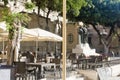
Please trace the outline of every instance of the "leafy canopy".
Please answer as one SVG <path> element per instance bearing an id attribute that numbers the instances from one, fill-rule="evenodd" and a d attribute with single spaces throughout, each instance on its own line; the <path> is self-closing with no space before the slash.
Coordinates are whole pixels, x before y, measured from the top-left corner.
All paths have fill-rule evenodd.
<path id="1" fill-rule="evenodd" d="M 64 0 L 33 0 L 31 1 L 37 5 L 35 6 L 38 6 L 40 10 L 41 8 L 44 12 L 46 9 L 46 8 L 51 11 L 56 11 L 60 12 L 60 16 L 62 12 L 62 3 L 63 5 L 62 1 Z M 79 15 L 79 11 L 82 7 L 87 5 L 87 1 L 91 1 L 89 0 L 67 0 L 66 4 L 67 3 L 66 7 L 67 5 L 67 17 L 70 18 L 73 16 L 78 16 Z"/>
<path id="2" fill-rule="evenodd" d="M 71 20 L 75 17 L 79 15 L 80 11 L 79 11 L 82 7 L 87 5 L 87 2 L 85 2 L 90 0 L 67 0 L 67 17 L 70 21 Z"/>
<path id="3" fill-rule="evenodd" d="M 120 4 L 120 0 L 92 0 L 92 2 L 93 6 L 91 7 L 88 5 L 84 7 L 80 10 L 80 14 L 79 15 L 76 19 L 76 20 L 80 20 L 85 22 L 87 23 L 96 22 L 94 23 L 99 23 L 103 25 L 108 25 L 106 26 L 110 25 L 114 25 L 120 18 L 120 10 L 119 6 Z"/>

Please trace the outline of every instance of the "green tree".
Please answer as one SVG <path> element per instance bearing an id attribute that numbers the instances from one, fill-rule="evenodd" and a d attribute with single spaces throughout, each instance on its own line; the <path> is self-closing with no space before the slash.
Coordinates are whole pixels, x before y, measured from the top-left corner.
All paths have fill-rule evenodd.
<path id="1" fill-rule="evenodd" d="M 11 13 L 13 14 L 10 13 L 6 15 L 3 17 L 4 22 L 5 21 L 6 21 L 7 27 L 9 33 L 8 38 L 7 50 L 8 56 L 8 62 L 7 62 L 10 66 L 14 60 L 16 57 L 15 57 L 17 52 L 15 51 L 18 50 L 20 46 L 19 47 L 20 42 L 20 38 L 21 34 L 22 30 L 21 32 L 22 28 L 22 23 L 24 23 L 28 22 L 29 18 L 30 19 L 27 15 L 28 14 L 16 13 Z"/>
<path id="2" fill-rule="evenodd" d="M 47 14 L 46 19 L 46 29 L 50 30 L 49 29 L 48 24 L 48 18 L 50 13 L 54 11 L 56 11 L 60 13 L 59 15 L 62 15 L 62 0 L 32 0 L 35 4 L 36 3 L 37 8 L 38 6 L 38 15 L 40 11 L 41 8 L 44 12 L 48 13 Z M 81 8 L 82 7 L 86 5 L 87 5 L 86 0 L 67 0 L 67 18 L 71 19 L 73 15 L 74 16 L 78 16 L 79 15 L 79 11 Z"/>
<path id="3" fill-rule="evenodd" d="M 3 10 L 1 11 L 2 13 L 1 12 L 2 16 L 2 21 L 6 21 L 8 33 L 9 33 L 8 36 L 8 42 L 6 48 L 8 57 L 7 58 L 7 63 L 8 65 L 12 65 L 13 62 L 16 56 L 16 54 L 18 50 L 20 42 L 20 36 L 22 32 L 22 28 L 23 24 L 22 26 L 23 22 L 24 24 L 28 22 L 30 19 L 30 17 L 26 14 L 24 12 L 24 14 L 20 12 L 18 13 L 12 13 L 9 8 L 8 8 L 5 6 L 1 8 L 4 8 L 0 10 Z"/>
<path id="4" fill-rule="evenodd" d="M 75 19 L 74 18 L 80 14 L 80 11 L 82 7 L 85 7 L 88 3 L 91 4 L 90 1 L 91 0 L 67 0 L 67 19 L 74 21 Z"/>
<path id="5" fill-rule="evenodd" d="M 33 4 L 34 2 L 38 8 L 38 15 L 40 15 L 40 9 L 44 11 L 46 14 L 46 30 L 49 30 L 48 24 L 49 26 L 48 22 L 49 18 L 48 20 L 49 14 L 53 11 L 60 11 L 62 9 L 62 5 L 61 4 L 62 0 L 32 0 Z"/>
<path id="6" fill-rule="evenodd" d="M 8 4 L 8 0 L 1 0 L 4 2 L 4 6 L 6 6 Z"/>
<path id="7" fill-rule="evenodd" d="M 106 46 L 108 50 L 109 47 L 112 40 L 113 36 L 115 36 L 115 34 L 117 34 L 115 27 L 115 25 L 120 25 L 118 24 L 120 20 L 120 11 L 119 7 L 120 3 L 120 0 L 90 0 L 92 1 L 92 5 L 90 7 L 89 4 L 81 9 L 80 12 L 79 16 L 75 18 L 76 20 L 81 21 L 82 21 L 87 24 L 92 24 L 94 28 L 98 34 L 99 37 L 101 42 L 102 42 L 105 48 Z M 109 32 L 109 34 L 106 38 L 106 39 L 101 36 L 103 35 L 101 35 L 99 30 L 98 30 L 96 26 L 98 24 L 100 24 L 106 27 L 110 27 L 111 28 Z M 109 41 L 110 39 L 111 41 Z M 106 53 L 108 53 L 107 51 Z"/>

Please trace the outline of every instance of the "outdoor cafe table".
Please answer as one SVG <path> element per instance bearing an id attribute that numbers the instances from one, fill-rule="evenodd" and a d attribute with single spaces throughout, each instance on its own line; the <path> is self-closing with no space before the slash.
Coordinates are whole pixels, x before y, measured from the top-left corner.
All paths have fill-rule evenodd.
<path id="1" fill-rule="evenodd" d="M 29 67 L 30 66 L 38 68 L 38 73 L 40 73 L 40 77 L 43 77 L 44 67 L 52 67 L 53 65 L 54 69 L 55 70 L 56 70 L 56 66 L 55 63 L 44 63 L 40 62 L 42 63 L 27 63 L 25 64 Z M 37 78 L 39 75 L 36 74 Z"/>
<path id="2" fill-rule="evenodd" d="M 79 59 L 82 61 L 82 66 L 83 64 L 84 69 L 87 69 L 87 65 L 90 59 L 91 61 L 91 58 L 90 57 L 87 57 Z"/>

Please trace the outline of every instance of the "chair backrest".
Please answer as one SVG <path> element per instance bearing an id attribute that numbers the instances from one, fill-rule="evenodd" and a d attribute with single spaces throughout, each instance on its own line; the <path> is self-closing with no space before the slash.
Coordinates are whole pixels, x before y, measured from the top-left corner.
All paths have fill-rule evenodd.
<path id="1" fill-rule="evenodd" d="M 55 63 L 56 64 L 56 68 L 60 68 L 61 67 L 60 63 L 61 65 L 61 59 L 55 58 L 51 60 L 53 61 L 50 63 Z"/>
<path id="2" fill-rule="evenodd" d="M 97 62 L 102 62 L 103 58 L 102 60 L 102 56 L 97 56 Z"/>
<path id="3" fill-rule="evenodd" d="M 91 63 L 96 63 L 96 58 L 97 60 L 96 56 L 89 56 L 92 58 L 88 61 Z"/>
<path id="4" fill-rule="evenodd" d="M 55 58 L 53 60 L 52 58 L 52 63 L 59 64 L 60 64 L 60 61 L 62 60 Z"/>
<path id="5" fill-rule="evenodd" d="M 14 62 L 14 64 L 16 68 L 16 73 L 21 74 L 25 74 L 26 72 L 26 63 L 24 62 Z"/>
<path id="6" fill-rule="evenodd" d="M 112 72 L 110 67 L 103 67 L 101 68 L 97 68 L 97 72 L 100 79 L 101 80 L 107 80 L 107 78 L 112 76 Z"/>
<path id="7" fill-rule="evenodd" d="M 71 60 L 75 60 L 76 58 L 76 54 L 72 53 L 69 55 L 69 59 Z"/>

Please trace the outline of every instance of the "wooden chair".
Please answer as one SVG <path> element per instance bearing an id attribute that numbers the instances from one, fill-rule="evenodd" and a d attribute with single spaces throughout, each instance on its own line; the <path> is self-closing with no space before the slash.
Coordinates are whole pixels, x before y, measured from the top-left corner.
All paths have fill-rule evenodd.
<path id="1" fill-rule="evenodd" d="M 36 69 L 38 68 L 34 67 L 27 67 L 27 74 L 29 79 L 27 80 L 31 80 L 32 77 L 32 80 L 37 80 L 37 74 Z"/>
<path id="2" fill-rule="evenodd" d="M 54 66 L 48 67 L 46 67 L 44 71 L 45 76 L 47 76 L 50 78 L 54 79 L 54 80 L 58 78 L 61 78 L 61 65 L 60 67 L 61 60 L 57 58 L 53 58 L 55 59 L 52 59 L 50 63 L 55 63 L 55 67 L 54 65 L 55 68 L 52 67 Z M 50 76 L 48 76 L 48 75 L 49 75 Z"/>
<path id="3" fill-rule="evenodd" d="M 26 67 L 26 63 L 24 62 L 14 62 L 15 68 L 15 74 L 16 80 L 19 80 L 17 79 L 22 80 L 20 79 L 24 80 L 27 80 L 27 76 Z"/>
<path id="4" fill-rule="evenodd" d="M 95 69 L 96 67 L 97 60 L 98 60 L 96 56 L 90 56 L 91 58 L 88 62 L 87 64 L 90 69 Z"/>
<path id="5" fill-rule="evenodd" d="M 71 69 L 74 70 L 76 68 L 73 66 L 76 66 L 78 61 L 77 60 L 76 54 L 72 53 L 71 53 L 68 58 L 71 62 Z"/>
<path id="6" fill-rule="evenodd" d="M 57 72 L 56 74 L 57 71 L 59 76 L 61 79 L 61 69 L 62 71 L 61 66 L 61 59 L 55 58 L 53 60 L 52 58 L 52 63 L 55 63 L 56 65 L 55 76 L 57 76 Z"/>

